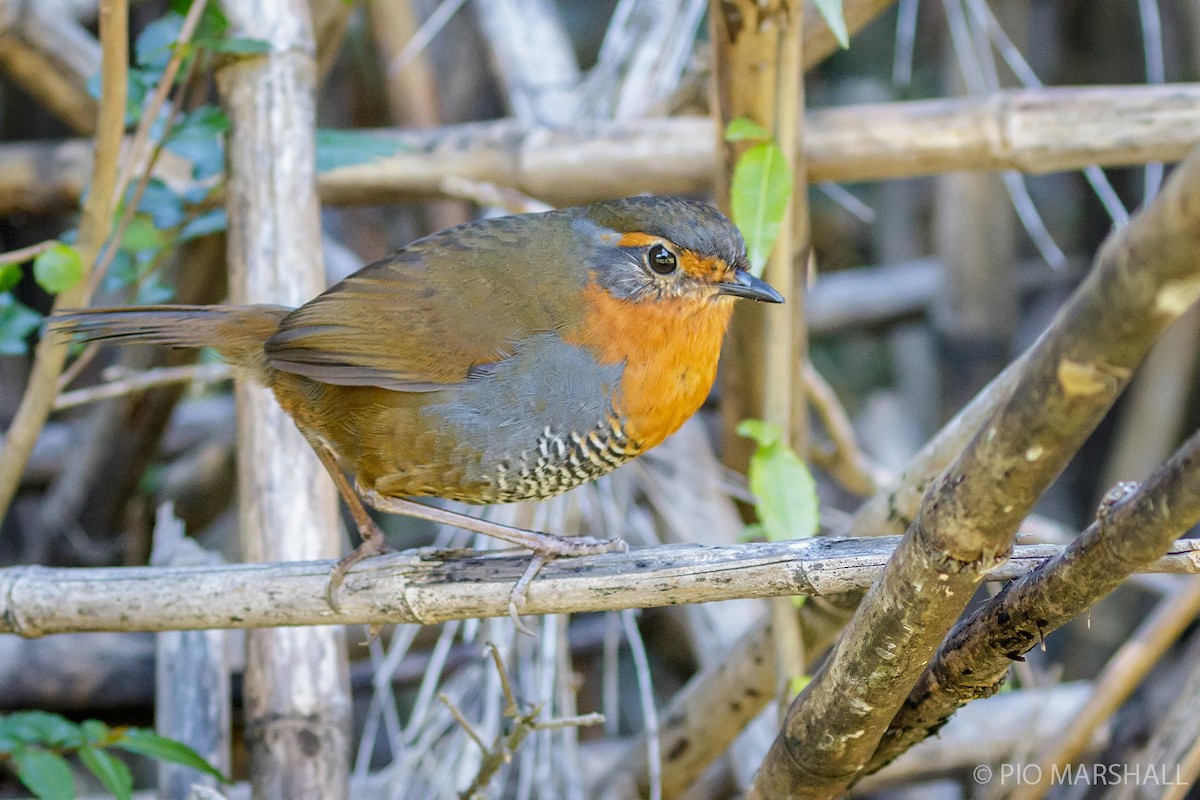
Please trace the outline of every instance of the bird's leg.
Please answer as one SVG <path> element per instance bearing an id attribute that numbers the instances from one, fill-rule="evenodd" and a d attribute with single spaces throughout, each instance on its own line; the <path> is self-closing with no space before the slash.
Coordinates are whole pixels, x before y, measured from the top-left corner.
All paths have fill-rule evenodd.
<path id="1" fill-rule="evenodd" d="M 350 568 L 363 559 L 388 552 L 390 548 L 382 531 L 370 516 L 358 495 L 351 486 L 337 461 L 337 457 L 328 444 L 316 437 L 309 437 L 313 448 L 333 480 L 341 496 L 346 503 L 362 540 L 359 546 L 337 563 L 330 575 L 326 588 L 326 599 L 333 611 L 341 611 L 335 600 L 335 594 Z"/>
<path id="2" fill-rule="evenodd" d="M 620 538 L 603 540 L 590 537 L 565 537 L 512 527 L 409 500 L 382 495 L 378 491 L 358 485 L 358 489 L 366 503 L 380 511 L 418 518 L 493 537 L 532 551 L 534 560 L 514 587 L 510 597 L 510 615 L 515 619 L 525 604 L 530 583 L 545 564 L 558 557 L 573 557 L 628 550 L 626 543 Z"/>

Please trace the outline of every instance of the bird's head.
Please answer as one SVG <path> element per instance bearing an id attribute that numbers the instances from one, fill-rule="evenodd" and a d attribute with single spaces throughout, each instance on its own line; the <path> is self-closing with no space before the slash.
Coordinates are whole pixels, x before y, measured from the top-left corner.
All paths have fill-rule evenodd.
<path id="1" fill-rule="evenodd" d="M 616 299 L 637 301 L 674 299 L 707 300 L 723 304 L 735 296 L 779 304 L 785 300 L 773 287 L 749 273 L 744 240 L 736 226 L 717 210 L 706 204 L 681 198 L 644 196 L 596 203 L 582 208 L 579 223 L 594 225 L 603 231 L 600 235 L 601 246 L 594 250 L 588 266 L 596 281 Z"/>

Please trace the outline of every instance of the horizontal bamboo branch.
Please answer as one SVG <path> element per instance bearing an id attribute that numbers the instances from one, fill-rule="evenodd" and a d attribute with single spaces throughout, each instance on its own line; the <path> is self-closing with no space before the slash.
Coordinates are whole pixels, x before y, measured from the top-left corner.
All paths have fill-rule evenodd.
<path id="1" fill-rule="evenodd" d="M 1062 88 L 1004 91 L 986 97 L 856 105 L 810 111 L 805 122 L 804 154 L 810 182 L 882 180 L 958 170 L 1016 170 L 1033 173 L 1076 169 L 1092 164 L 1111 166 L 1179 160 L 1200 136 L 1200 86 L 1192 83 L 1159 86 Z M 662 194 L 702 194 L 710 191 L 717 154 L 709 117 L 677 117 L 619 122 L 593 122 L 553 130 L 502 120 L 423 130 L 369 132 L 384 152 L 394 146 L 393 154 L 327 171 L 317 176 L 322 202 L 345 205 L 372 205 L 423 200 L 442 195 L 442 182 L 449 177 L 462 177 L 512 188 L 559 206 L 643 192 Z M 0 214 L 74 206 L 90 165 L 90 141 L 0 145 Z M 184 163 L 166 165 L 160 177 L 177 183 L 190 173 Z"/>
<path id="2" fill-rule="evenodd" d="M 528 565 L 528 556 L 510 551 L 438 551 L 423 549 L 375 557 L 353 569 L 338 593 L 342 613 L 331 611 L 323 596 L 334 561 L 321 561 L 185 567 L 132 567 L 76 569 L 19 566 L 0 569 L 0 632 L 31 636 L 70 632 L 246 628 L 334 624 L 421 623 L 507 615 L 512 587 Z M 664 545 L 618 554 L 562 559 L 549 564 L 529 588 L 527 607 L 530 614 L 572 613 L 787 595 L 832 595 L 868 587 L 891 554 L 899 537 L 873 537 L 862 539 L 817 539 L 721 546 Z M 987 574 L 990 581 L 1018 578 L 1061 551 L 1057 545 L 1018 545 L 1010 561 Z M 1146 567 L 1149 572 L 1200 573 L 1200 540 L 1180 540 L 1169 553 Z"/>
<path id="3" fill-rule="evenodd" d="M 58 0 L 3 0 L 0 4 L 0 71 L 41 102 L 76 132 L 89 133 L 95 130 L 98 113 L 98 101 L 88 92 L 87 83 L 101 69 L 101 50 L 99 42 L 69 14 L 65 4 Z"/>

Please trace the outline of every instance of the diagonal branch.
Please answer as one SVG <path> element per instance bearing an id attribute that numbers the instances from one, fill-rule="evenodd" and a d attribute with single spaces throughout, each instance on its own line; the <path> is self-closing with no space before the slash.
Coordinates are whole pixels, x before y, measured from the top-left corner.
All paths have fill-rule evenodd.
<path id="1" fill-rule="evenodd" d="M 1173 175 L 1161 195 L 1125 228 L 1114 234 L 1101 250 L 1094 269 L 1051 326 L 1027 354 L 1014 389 L 952 465 L 929 489 L 915 520 L 823 666 L 793 706 L 747 797 L 820 798 L 838 795 L 860 774 L 904 699 L 988 569 L 1008 558 L 1014 533 L 1032 505 L 1092 431 L 1161 331 L 1200 297 L 1200 150 L 1195 150 Z"/>
<path id="2" fill-rule="evenodd" d="M 1132 573 L 1159 556 L 1200 519 L 1200 433 L 1196 434 L 1140 488 L 1111 508 L 1103 505 L 1098 519 L 1054 559 L 1006 587 L 1000 594 L 955 627 L 904 703 L 866 769 L 873 772 L 939 728 L 961 704 L 997 692 L 1012 662 L 1044 640 L 1045 636 L 1099 601 Z"/>

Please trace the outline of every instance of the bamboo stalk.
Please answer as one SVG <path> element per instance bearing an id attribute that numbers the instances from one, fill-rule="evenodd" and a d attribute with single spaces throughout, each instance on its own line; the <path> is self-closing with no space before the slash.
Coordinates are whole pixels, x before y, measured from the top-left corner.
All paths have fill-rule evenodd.
<path id="1" fill-rule="evenodd" d="M 315 186 L 315 63 L 310 11 L 305 0 L 263 0 L 253 4 L 223 0 L 231 34 L 270 42 L 268 54 L 232 60 L 217 71 L 218 87 L 232 123 L 227 146 L 228 178 L 230 295 L 234 302 L 299 304 L 324 288 L 318 203 Z M 350 700 L 344 631 L 330 627 L 299 631 L 261 630 L 248 634 L 244 703 L 253 795 L 260 800 L 348 796 Z M 264 387 L 242 384 L 236 387 L 238 422 L 239 519 L 243 554 L 248 561 L 273 561 L 337 556 L 342 541 L 333 484 L 293 422 Z"/>
<path id="2" fill-rule="evenodd" d="M 98 101 L 88 92 L 87 83 L 101 68 L 101 48 L 96 39 L 70 15 L 61 0 L 3 0 L 0 4 L 0 67 L 10 78 L 42 103 L 76 132 L 90 135 L 97 127 Z"/>
<path id="3" fill-rule="evenodd" d="M 804 152 L 809 183 L 889 180 L 959 170 L 1014 170 L 1035 174 L 1082 168 L 1088 165 L 1117 166 L 1179 161 L 1200 137 L 1200 85 L 1174 84 L 1162 86 L 1066 87 L 1002 92 L 986 97 L 856 105 L 807 111 Z M 441 184 L 448 177 L 461 177 L 511 188 L 559 206 L 649 191 L 660 194 L 701 194 L 713 191 L 713 165 L 718 154 L 711 119 L 704 116 L 615 122 L 574 123 L 553 130 L 508 119 L 414 131 L 380 130 L 369 133 L 396 146 L 394 154 L 321 173 L 317 178 L 322 202 L 341 205 L 373 205 L 424 200 L 442 196 Z M 0 214 L 55 210 L 73 206 L 86 182 L 91 160 L 90 140 L 0 145 Z M 174 185 L 186 184 L 189 166 L 171 157 L 156 174 Z"/>
<path id="4" fill-rule="evenodd" d="M 128 10 L 126 0 L 109 0 L 100 6 L 100 25 L 103 47 L 101 100 L 95 145 L 96 158 L 91 171 L 90 193 L 83 208 L 76 247 L 86 273 L 77 285 L 60 293 L 55 300 L 55 309 L 76 307 L 86 304 L 89 295 L 87 278 L 111 228 L 121 140 L 124 127 L 127 84 L 128 50 Z M 6 515 L 35 442 L 47 418 L 58 389 L 57 382 L 67 355 L 67 343 L 52 337 L 42 337 L 34 353 L 34 364 L 19 407 L 0 447 L 0 520 Z"/>
<path id="5" fill-rule="evenodd" d="M 332 611 L 323 596 L 332 560 L 181 567 L 56 568 L 26 565 L 0 569 L 0 632 L 30 637 L 77 632 L 407 623 L 433 624 L 447 620 L 507 616 L 511 587 L 528 565 L 528 555 L 499 551 L 437 551 L 426 548 L 378 556 L 354 568 L 339 591 L 341 612 Z M 871 537 L 863 539 L 818 539 L 716 546 L 664 545 L 636 549 L 628 554 L 608 554 L 559 560 L 546 566 L 529 588 L 527 611 L 534 615 L 654 607 L 732 599 L 792 595 L 831 596 L 868 587 L 892 553 L 900 537 Z M 1022 576 L 1062 551 L 1060 545 L 1019 545 L 1008 562 L 987 572 L 986 580 L 1009 580 Z M 1200 539 L 1177 541 L 1167 555 L 1145 566 L 1144 572 L 1200 574 Z"/>

